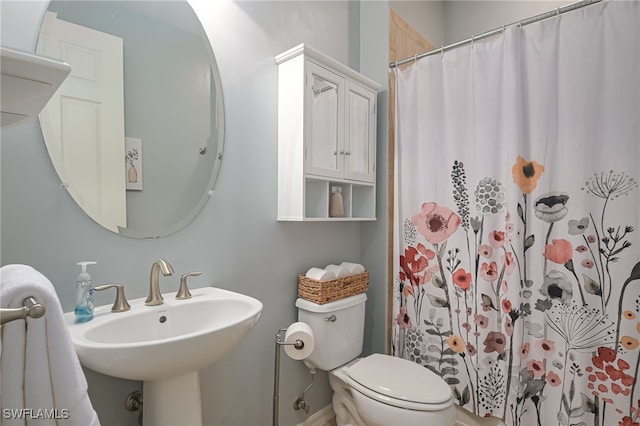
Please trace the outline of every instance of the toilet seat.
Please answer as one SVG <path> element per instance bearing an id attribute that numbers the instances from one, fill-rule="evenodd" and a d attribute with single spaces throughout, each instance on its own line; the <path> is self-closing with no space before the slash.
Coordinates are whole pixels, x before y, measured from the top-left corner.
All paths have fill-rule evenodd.
<path id="1" fill-rule="evenodd" d="M 442 378 L 426 368 L 410 361 L 396 357 L 380 354 L 373 354 L 357 362 L 345 369 L 347 383 L 356 391 L 370 398 L 382 403 L 401 408 L 420 411 L 437 411 L 446 409 L 453 404 L 453 395 L 451 389 Z"/>

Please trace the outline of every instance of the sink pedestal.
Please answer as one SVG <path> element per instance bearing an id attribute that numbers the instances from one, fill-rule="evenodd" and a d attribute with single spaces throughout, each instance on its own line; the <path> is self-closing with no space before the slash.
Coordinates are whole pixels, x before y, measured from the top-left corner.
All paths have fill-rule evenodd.
<path id="1" fill-rule="evenodd" d="M 177 425 L 190 426 L 202 426 L 202 408 L 199 375 L 199 370 L 171 378 L 143 382 L 143 417 L 145 426 L 173 426 Z"/>

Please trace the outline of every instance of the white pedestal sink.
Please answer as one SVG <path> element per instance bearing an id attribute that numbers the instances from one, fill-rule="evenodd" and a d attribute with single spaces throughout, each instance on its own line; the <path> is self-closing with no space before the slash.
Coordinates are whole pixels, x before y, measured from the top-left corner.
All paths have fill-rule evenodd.
<path id="1" fill-rule="evenodd" d="M 84 366 L 101 373 L 121 378 L 143 381 L 144 425 L 202 425 L 202 416 L 199 377 L 199 370 L 213 363 L 230 350 L 246 336 L 258 320 L 263 308 L 262 302 L 248 296 L 212 287 L 191 290 L 193 298 L 185 300 L 176 300 L 173 293 L 164 294 L 165 303 L 157 306 L 144 306 L 145 297 L 130 301 L 131 310 L 121 313 L 111 313 L 111 304 L 95 308 L 94 319 L 86 323 L 74 324 L 74 313 L 66 313 L 65 317 L 80 361 Z"/>

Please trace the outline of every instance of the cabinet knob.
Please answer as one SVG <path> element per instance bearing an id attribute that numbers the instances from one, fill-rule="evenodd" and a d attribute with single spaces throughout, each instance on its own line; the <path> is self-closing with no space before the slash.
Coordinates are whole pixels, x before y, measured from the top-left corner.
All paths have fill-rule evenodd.
<path id="1" fill-rule="evenodd" d="M 348 156 L 349 156 L 353 153 L 351 151 L 347 151 L 345 154 Z"/>
<path id="2" fill-rule="evenodd" d="M 345 155 L 345 151 L 343 150 L 341 150 L 340 153 L 341 155 Z"/>

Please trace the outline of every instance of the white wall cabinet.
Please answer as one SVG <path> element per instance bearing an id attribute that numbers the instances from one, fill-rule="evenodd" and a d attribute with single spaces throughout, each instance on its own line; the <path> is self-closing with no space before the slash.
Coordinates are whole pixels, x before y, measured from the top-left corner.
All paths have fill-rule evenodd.
<path id="1" fill-rule="evenodd" d="M 70 66 L 65 63 L 46 57 L 27 52 L 12 49 L 0 45 L 0 123 L 2 128 L 7 128 L 18 124 L 29 118 L 37 116 L 71 71 Z"/>
<path id="2" fill-rule="evenodd" d="M 376 117 L 376 97 L 381 85 L 314 49 L 302 44 L 276 57 L 278 68 L 278 220 L 305 221 L 336 220 L 375 220 Z M 329 201 L 334 187 L 341 187 L 345 213 L 344 217 L 329 217 Z"/>

